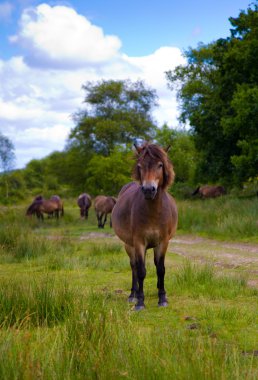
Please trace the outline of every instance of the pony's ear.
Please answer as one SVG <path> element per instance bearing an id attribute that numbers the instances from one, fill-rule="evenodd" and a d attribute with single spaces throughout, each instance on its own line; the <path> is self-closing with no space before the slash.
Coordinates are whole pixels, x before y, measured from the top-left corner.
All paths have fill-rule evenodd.
<path id="1" fill-rule="evenodd" d="M 138 147 L 135 142 L 134 145 L 134 146 L 138 155 L 140 154 L 142 149 L 140 148 L 142 147 Z"/>
<path id="2" fill-rule="evenodd" d="M 164 149 L 167 154 L 169 150 L 170 150 L 171 146 L 171 145 L 169 145 Z"/>

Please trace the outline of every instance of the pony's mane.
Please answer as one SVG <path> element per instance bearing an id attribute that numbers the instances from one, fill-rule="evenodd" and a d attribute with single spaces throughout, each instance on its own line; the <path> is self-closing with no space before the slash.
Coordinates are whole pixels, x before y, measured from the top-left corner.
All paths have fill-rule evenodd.
<path id="1" fill-rule="evenodd" d="M 165 150 L 159 146 L 155 144 L 146 143 L 142 146 L 137 148 L 136 157 L 137 161 L 134 167 L 133 172 L 133 177 L 136 181 L 140 181 L 140 174 L 138 164 L 144 161 L 147 156 L 156 161 L 161 161 L 163 164 L 163 174 L 164 178 L 162 188 L 166 188 L 174 182 L 175 175 L 172 164 Z"/>

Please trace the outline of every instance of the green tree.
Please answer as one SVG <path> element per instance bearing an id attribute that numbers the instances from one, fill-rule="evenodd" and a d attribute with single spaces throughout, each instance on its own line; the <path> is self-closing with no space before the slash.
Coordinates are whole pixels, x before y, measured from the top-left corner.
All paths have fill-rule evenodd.
<path id="1" fill-rule="evenodd" d="M 170 149 L 168 153 L 171 160 L 173 164 L 176 176 L 175 179 L 176 182 L 182 182 L 187 183 L 190 185 L 193 183 L 195 174 L 197 157 L 197 153 L 195 147 L 194 141 L 191 133 L 186 130 L 178 129 L 171 129 L 165 124 L 159 129 L 157 129 L 155 140 L 164 148 L 170 145 Z"/>
<path id="2" fill-rule="evenodd" d="M 183 122 L 189 121 L 199 155 L 197 179 L 201 181 L 221 181 L 240 184 L 251 176 L 257 175 L 258 115 L 257 100 L 258 78 L 258 6 L 253 4 L 248 7 L 247 11 L 241 11 L 237 18 L 229 18 L 232 25 L 230 37 L 218 40 L 208 45 L 200 45 L 195 49 L 191 48 L 186 52 L 187 64 L 179 66 L 174 70 L 166 73 L 170 88 L 178 88 L 178 96 L 181 102 L 181 118 Z"/>
<path id="3" fill-rule="evenodd" d="M 14 150 L 14 146 L 11 140 L 7 137 L 0 133 L 0 169 L 2 169 L 3 174 L 2 174 L 5 185 L 5 189 L 6 197 L 7 199 L 9 195 L 9 185 L 7 172 L 13 168 L 15 157 Z"/>
<path id="4" fill-rule="evenodd" d="M 131 181 L 131 175 L 133 163 L 132 157 L 133 155 L 131 149 L 126 151 L 117 148 L 108 156 L 101 156 L 95 153 L 88 164 L 86 171 L 86 175 L 85 188 L 90 194 L 95 195 L 100 195 L 100 194 L 116 196 L 124 184 L 125 184 Z"/>
<path id="5" fill-rule="evenodd" d="M 26 183 L 26 187 L 31 190 L 34 189 L 38 192 L 42 192 L 44 188 L 45 180 L 44 181 L 45 175 L 45 166 L 42 160 L 33 159 L 27 164 L 25 169 L 24 170 L 24 178 Z"/>
<path id="6" fill-rule="evenodd" d="M 82 147 L 87 151 L 101 154 L 107 156 L 113 151 L 115 147 L 127 144 L 132 144 L 137 138 L 147 139 L 151 139 L 154 135 L 156 127 L 151 117 L 151 110 L 156 104 L 157 97 L 155 91 L 147 88 L 141 80 L 134 83 L 128 80 L 120 81 L 109 80 L 109 81 L 102 80 L 96 83 L 89 82 L 82 87 L 86 91 L 85 102 L 87 106 L 86 110 L 81 111 L 73 116 L 77 126 L 72 130 L 70 137 L 70 143 Z"/>

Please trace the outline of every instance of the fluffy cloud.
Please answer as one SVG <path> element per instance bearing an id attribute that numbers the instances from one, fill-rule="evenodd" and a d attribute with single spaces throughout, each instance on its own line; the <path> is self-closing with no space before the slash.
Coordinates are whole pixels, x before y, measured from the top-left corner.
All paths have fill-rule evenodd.
<path id="1" fill-rule="evenodd" d="M 184 62 L 180 50 L 174 47 L 162 47 L 152 54 L 142 57 L 130 57 L 119 51 L 120 42 L 117 37 L 105 36 L 101 29 L 93 25 L 84 17 L 76 13 L 73 9 L 62 6 L 51 7 L 44 4 L 25 10 L 22 16 L 19 31 L 12 40 L 23 47 L 24 56 L 14 57 L 7 61 L 0 61 L 0 131 L 11 138 L 16 147 L 17 167 L 23 167 L 30 159 L 43 157 L 55 150 L 63 149 L 67 137 L 74 124 L 70 115 L 82 107 L 84 95 L 81 88 L 82 84 L 88 81 L 95 81 L 103 79 L 130 79 L 134 81 L 142 78 L 148 87 L 156 89 L 159 97 L 159 108 L 154 112 L 154 116 L 160 125 L 165 122 L 173 126 L 177 126 L 177 104 L 175 94 L 168 90 L 164 72 Z"/>
<path id="2" fill-rule="evenodd" d="M 10 41 L 16 43 L 21 44 L 27 51 L 25 58 L 29 64 L 44 67 L 56 67 L 67 68 L 78 66 L 101 63 L 111 59 L 116 55 L 121 45 L 119 38 L 115 36 L 104 35 L 101 28 L 91 24 L 86 18 L 78 14 L 71 8 L 60 6 L 51 7 L 46 4 L 42 4 L 35 8 L 30 8 L 24 11 L 20 23 L 20 29 L 17 35 L 10 37 Z"/>

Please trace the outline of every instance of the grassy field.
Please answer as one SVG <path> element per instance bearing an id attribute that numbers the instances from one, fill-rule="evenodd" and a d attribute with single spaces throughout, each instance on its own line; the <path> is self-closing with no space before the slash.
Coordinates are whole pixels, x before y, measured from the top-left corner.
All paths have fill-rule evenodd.
<path id="1" fill-rule="evenodd" d="M 173 252 L 173 242 L 166 258 L 166 288 L 169 300 L 168 308 L 157 308 L 156 274 L 151 250 L 147 255 L 147 276 L 145 282 L 145 297 L 146 309 L 137 313 L 127 301 L 131 283 L 131 276 L 129 262 L 122 245 L 108 225 L 104 230 L 99 230 L 92 209 L 88 221 L 79 220 L 79 213 L 74 201 L 70 200 L 65 203 L 65 217 L 59 221 L 52 219 L 41 222 L 25 219 L 23 207 L 0 209 L 0 354 L 0 379 L 7 379 L 152 379 L 258 379 L 258 289 L 247 285 L 247 274 L 240 269 L 228 271 L 215 267 L 210 260 L 201 264 L 193 259 L 189 260 Z M 258 243 L 258 199 L 239 200 L 226 198 L 207 201 L 179 201 L 179 225 L 178 236 L 190 234 L 229 240 Z"/>

